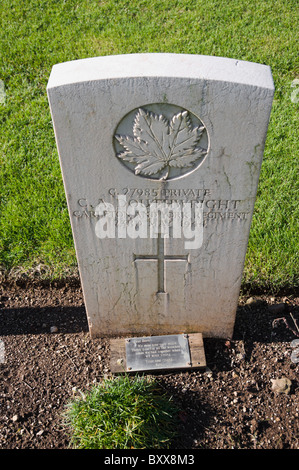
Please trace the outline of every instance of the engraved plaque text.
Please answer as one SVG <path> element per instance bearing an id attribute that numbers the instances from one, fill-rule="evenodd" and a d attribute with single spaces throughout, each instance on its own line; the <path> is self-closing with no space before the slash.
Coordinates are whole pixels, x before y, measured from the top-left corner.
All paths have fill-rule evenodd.
<path id="1" fill-rule="evenodd" d="M 133 371 L 181 368 L 187 368 L 191 366 L 190 353 L 189 349 L 188 336 L 183 334 L 176 335 L 171 335 L 131 338 L 126 340 L 126 351 L 127 371 Z"/>

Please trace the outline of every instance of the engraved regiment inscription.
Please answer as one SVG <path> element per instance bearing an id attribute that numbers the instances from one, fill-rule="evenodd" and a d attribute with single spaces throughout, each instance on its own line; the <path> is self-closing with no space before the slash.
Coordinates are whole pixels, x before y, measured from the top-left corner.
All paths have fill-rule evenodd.
<path id="1" fill-rule="evenodd" d="M 173 335 L 147 337 L 131 338 L 126 340 L 126 355 L 127 371 L 153 370 L 160 369 L 191 367 L 191 363 L 188 339 L 188 336 L 183 334 Z"/>

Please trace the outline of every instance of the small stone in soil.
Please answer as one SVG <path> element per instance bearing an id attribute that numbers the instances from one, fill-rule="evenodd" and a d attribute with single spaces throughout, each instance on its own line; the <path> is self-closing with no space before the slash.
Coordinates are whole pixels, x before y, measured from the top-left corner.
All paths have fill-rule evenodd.
<path id="1" fill-rule="evenodd" d="M 271 379 L 272 385 L 272 391 L 279 393 L 282 393 L 289 394 L 292 382 L 288 378 L 284 377 L 280 379 Z"/>

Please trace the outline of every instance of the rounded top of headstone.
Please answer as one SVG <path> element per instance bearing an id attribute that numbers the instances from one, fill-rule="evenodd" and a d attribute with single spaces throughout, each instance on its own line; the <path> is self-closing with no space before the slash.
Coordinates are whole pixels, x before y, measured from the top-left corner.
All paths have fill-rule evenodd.
<path id="1" fill-rule="evenodd" d="M 51 88 L 88 81 L 101 80 L 129 77 L 145 77 L 149 76 L 190 78 L 195 79 L 224 81 L 267 88 L 274 91 L 274 87 L 270 67 L 262 64 L 228 58 L 190 54 L 158 53 L 143 53 L 139 54 L 132 54 L 105 56 L 83 59 L 57 64 L 53 66 L 47 88 Z"/>

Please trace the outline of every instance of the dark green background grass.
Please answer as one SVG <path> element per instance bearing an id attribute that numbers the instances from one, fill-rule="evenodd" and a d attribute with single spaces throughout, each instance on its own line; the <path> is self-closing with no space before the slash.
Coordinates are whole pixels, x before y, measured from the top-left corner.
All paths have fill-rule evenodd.
<path id="1" fill-rule="evenodd" d="M 76 265 L 76 260 L 53 130 L 46 93 L 46 87 L 52 66 L 56 63 L 77 59 L 102 55 L 145 52 L 188 53 L 221 56 L 267 64 L 271 66 L 276 89 L 266 145 L 244 272 L 243 286 L 266 287 L 272 290 L 298 286 L 298 167 L 297 160 L 298 138 L 298 104 L 292 100 L 292 82 L 299 76 L 298 61 L 298 0 L 230 1 L 211 0 L 199 1 L 186 0 L 170 1 L 115 0 L 105 1 L 83 0 L 36 1 L 2 0 L 0 7 L 1 17 L 0 40 L 0 78 L 4 83 L 6 98 L 0 106 L 1 135 L 0 154 L 0 263 L 4 271 L 15 275 L 22 272 L 29 274 L 42 268 L 44 277 L 55 278 L 68 275 Z"/>

